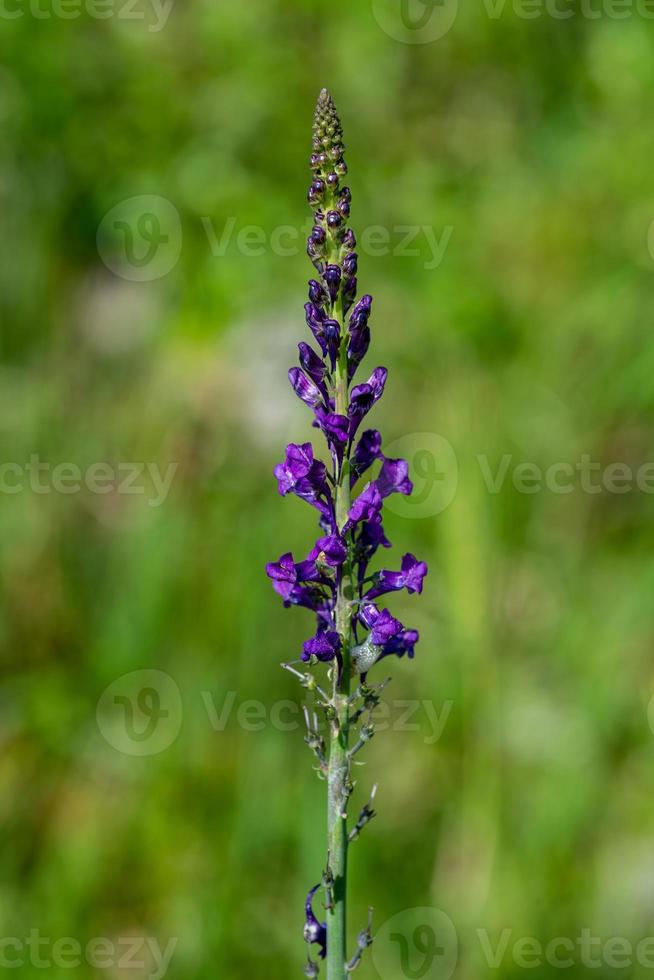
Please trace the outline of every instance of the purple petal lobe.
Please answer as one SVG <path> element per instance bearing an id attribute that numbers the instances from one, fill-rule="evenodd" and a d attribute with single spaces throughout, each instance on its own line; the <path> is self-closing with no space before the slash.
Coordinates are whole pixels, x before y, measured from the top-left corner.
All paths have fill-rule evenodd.
<path id="1" fill-rule="evenodd" d="M 413 485 L 408 476 L 409 469 L 406 461 L 402 459 L 390 459 L 386 458 L 376 482 L 381 496 L 385 498 L 392 493 L 397 492 L 406 495 L 410 495 L 413 489 Z"/>

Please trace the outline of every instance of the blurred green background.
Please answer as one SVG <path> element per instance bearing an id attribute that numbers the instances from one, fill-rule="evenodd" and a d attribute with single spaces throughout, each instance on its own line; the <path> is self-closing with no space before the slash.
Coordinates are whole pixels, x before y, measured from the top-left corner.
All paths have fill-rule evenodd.
<path id="1" fill-rule="evenodd" d="M 653 962 L 581 962 L 562 970 L 542 956 L 527 969 L 513 945 L 523 937 L 624 937 L 634 943 L 654 934 L 654 739 L 647 715 L 654 684 L 654 561 L 652 515 L 654 414 L 652 287 L 654 22 L 637 9 L 570 5 L 571 19 L 463 3 L 450 29 L 431 40 L 422 22 L 457 12 L 453 5 L 403 11 L 395 0 L 317 5 L 299 0 L 255 0 L 240 4 L 177 0 L 171 7 L 6 1 L 1 15 L 0 122 L 2 372 L 0 385 L 2 614 L 0 931 L 4 969 L 22 977 L 160 977 L 150 959 L 140 969 L 103 952 L 102 964 L 56 965 L 51 947 L 60 938 L 176 942 L 166 977 L 271 980 L 302 975 L 302 900 L 324 865 L 324 796 L 291 704 L 300 691 L 278 663 L 297 654 L 311 627 L 309 613 L 284 611 L 263 573 L 264 563 L 312 541 L 314 516 L 299 500 L 279 498 L 271 472 L 287 441 L 310 437 L 309 418 L 285 382 L 304 328 L 305 282 L 312 272 L 303 250 L 311 116 L 319 87 L 329 85 L 345 124 L 355 229 L 369 233 L 360 261 L 360 286 L 375 295 L 371 365 L 388 364 L 391 380 L 372 422 L 414 458 L 421 509 L 400 500 L 386 519 L 396 561 L 409 549 L 431 564 L 423 599 L 391 599 L 391 610 L 423 633 L 415 661 L 394 663 L 387 695 L 392 725 L 371 744 L 359 779 L 360 804 L 377 780 L 379 815 L 352 851 L 351 939 L 373 904 L 377 926 L 422 906 L 443 910 L 459 935 L 455 977 L 650 977 Z M 577 466 L 584 454 L 592 463 L 593 492 L 575 469 L 565 493 L 523 478 L 518 464 Z M 450 963 L 398 971 L 393 943 L 380 944 L 358 977 L 451 976 Z M 605 473 L 617 462 L 633 473 L 617 490 Z M 484 955 L 483 935 L 494 949 L 511 930 L 496 967 Z M 404 731 L 402 701 L 418 704 Z M 33 930 L 49 940 L 35 959 Z M 436 738 L 425 701 L 443 722 Z M 158 494 L 152 473 L 171 482 Z"/>

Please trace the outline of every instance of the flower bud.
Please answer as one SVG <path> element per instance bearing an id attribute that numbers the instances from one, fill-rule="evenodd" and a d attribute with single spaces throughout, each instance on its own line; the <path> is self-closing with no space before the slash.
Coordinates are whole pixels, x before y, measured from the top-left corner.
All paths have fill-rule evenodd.
<path id="1" fill-rule="evenodd" d="M 309 299 L 313 305 L 319 306 L 327 299 L 326 294 L 321 284 L 314 280 L 309 280 Z"/>
<path id="2" fill-rule="evenodd" d="M 350 252 L 345 257 L 343 261 L 343 272 L 348 276 L 354 276 L 357 274 L 358 260 L 358 255 L 354 252 Z"/>
<path id="3" fill-rule="evenodd" d="M 328 264 L 325 268 L 324 277 L 332 304 L 335 303 L 339 292 L 341 280 L 341 270 L 338 265 Z"/>

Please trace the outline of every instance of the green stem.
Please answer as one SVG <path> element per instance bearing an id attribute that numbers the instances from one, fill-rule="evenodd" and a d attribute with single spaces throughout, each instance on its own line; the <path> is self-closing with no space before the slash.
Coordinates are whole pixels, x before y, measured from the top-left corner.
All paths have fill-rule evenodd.
<path id="1" fill-rule="evenodd" d="M 351 604 L 352 596 L 351 569 L 348 561 L 343 568 L 336 603 L 336 625 L 341 638 L 343 663 L 341 673 L 334 665 L 333 702 L 336 716 L 331 727 L 330 751 L 328 769 L 328 843 L 331 869 L 334 877 L 333 907 L 327 911 L 327 980 L 346 980 L 346 910 L 348 838 L 346 812 L 349 781 L 349 761 L 348 757 L 351 624 Z M 339 531 L 345 523 L 350 507 L 350 488 L 349 461 L 345 459 L 335 490 L 336 519 Z M 344 346 L 336 368 L 335 391 L 335 413 L 346 415 L 348 402 L 347 358 Z M 343 324 L 342 301 L 334 304 L 333 317 Z"/>

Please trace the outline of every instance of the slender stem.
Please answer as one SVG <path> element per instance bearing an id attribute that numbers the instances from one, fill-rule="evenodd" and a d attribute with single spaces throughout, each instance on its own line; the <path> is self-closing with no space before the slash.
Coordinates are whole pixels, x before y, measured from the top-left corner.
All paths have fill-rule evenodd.
<path id="1" fill-rule="evenodd" d="M 349 794 L 349 711 L 352 596 L 351 569 L 349 558 L 342 571 L 336 602 L 336 624 L 342 643 L 342 671 L 334 669 L 333 700 L 336 716 L 331 728 L 330 751 L 328 769 L 328 843 L 332 872 L 334 877 L 333 906 L 327 913 L 327 980 L 346 980 L 346 908 L 348 836 L 346 814 L 347 799 Z M 339 530 L 343 528 L 350 506 L 350 486 L 349 461 L 346 457 L 343 462 L 335 490 L 336 517 Z M 347 415 L 348 397 L 347 358 L 344 342 L 336 369 L 335 388 L 335 409 L 338 414 Z M 340 298 L 334 305 L 333 316 L 342 325 L 344 320 Z"/>

